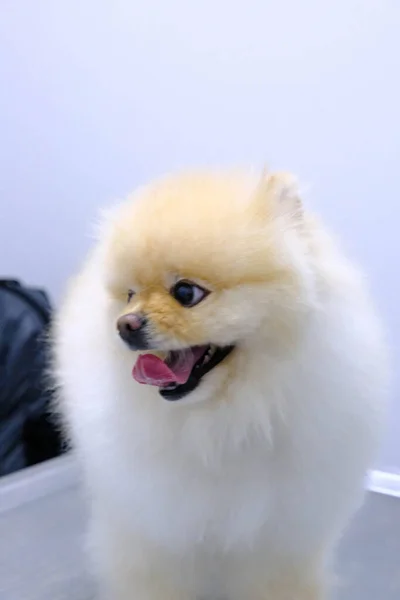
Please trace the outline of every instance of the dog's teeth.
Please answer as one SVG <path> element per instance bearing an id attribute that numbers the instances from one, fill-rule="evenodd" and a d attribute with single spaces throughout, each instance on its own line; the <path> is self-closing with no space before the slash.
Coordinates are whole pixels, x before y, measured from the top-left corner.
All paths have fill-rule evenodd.
<path id="1" fill-rule="evenodd" d="M 211 359 L 215 353 L 217 349 L 217 347 L 213 345 L 210 345 L 205 354 L 203 358 L 202 364 L 204 365 L 210 362 Z"/>

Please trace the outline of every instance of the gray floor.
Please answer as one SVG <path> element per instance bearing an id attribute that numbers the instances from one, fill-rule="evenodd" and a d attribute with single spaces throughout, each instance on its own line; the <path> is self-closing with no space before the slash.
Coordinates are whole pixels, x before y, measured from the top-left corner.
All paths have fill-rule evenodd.
<path id="1" fill-rule="evenodd" d="M 62 461 L 0 481 L 0 600 L 88 600 L 93 598 L 93 589 L 86 572 L 83 554 L 84 512 L 75 477 L 73 464 L 69 461 Z M 364 508 L 358 515 L 344 540 L 339 553 L 336 588 L 334 595 L 335 600 L 400 600 L 400 500 L 371 493 Z"/>

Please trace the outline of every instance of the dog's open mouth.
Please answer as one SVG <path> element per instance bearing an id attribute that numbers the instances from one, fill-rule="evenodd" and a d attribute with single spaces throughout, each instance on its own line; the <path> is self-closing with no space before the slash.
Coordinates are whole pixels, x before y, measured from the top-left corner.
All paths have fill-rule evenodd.
<path id="1" fill-rule="evenodd" d="M 154 354 L 143 354 L 139 356 L 132 373 L 135 380 L 142 384 L 157 386 L 162 396 L 168 400 L 179 400 L 194 390 L 199 384 L 202 378 L 224 360 L 233 350 L 234 346 L 219 347 L 211 344 L 204 346 L 198 346 L 181 350 L 169 352 L 165 360 L 163 360 Z"/>

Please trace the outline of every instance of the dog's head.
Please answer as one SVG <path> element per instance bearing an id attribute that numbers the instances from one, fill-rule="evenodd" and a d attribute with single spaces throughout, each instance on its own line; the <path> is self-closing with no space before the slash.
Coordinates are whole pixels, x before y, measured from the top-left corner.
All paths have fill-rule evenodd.
<path id="1" fill-rule="evenodd" d="M 306 253 L 307 240 L 305 233 L 302 207 L 292 178 L 283 174 L 263 175 L 261 179 L 241 174 L 208 174 L 183 175 L 167 179 L 141 190 L 117 211 L 112 220 L 106 248 L 105 272 L 107 288 L 112 302 L 116 330 L 125 346 L 139 355 L 132 356 L 134 378 L 141 383 L 158 387 L 162 396 L 171 400 L 182 398 L 201 386 L 214 394 L 233 375 L 235 358 L 258 348 L 265 348 L 294 342 L 299 326 L 299 316 L 307 306 L 311 278 Z"/>

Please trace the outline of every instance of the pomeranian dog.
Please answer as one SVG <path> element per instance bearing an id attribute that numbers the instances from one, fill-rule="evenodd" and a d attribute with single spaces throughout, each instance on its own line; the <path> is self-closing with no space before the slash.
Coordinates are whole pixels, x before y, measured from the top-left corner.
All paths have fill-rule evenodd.
<path id="1" fill-rule="evenodd" d="M 381 328 L 358 271 L 348 263 L 319 222 L 304 209 L 294 178 L 285 174 L 223 173 L 201 172 L 168 177 L 144 188 L 106 215 L 96 244 L 82 270 L 72 284 L 54 328 L 55 369 L 60 391 L 60 405 L 83 472 L 91 505 L 90 552 L 106 600 L 320 600 L 326 597 L 332 552 L 346 524 L 362 500 L 366 474 L 379 441 L 387 383 L 385 351 Z"/>

